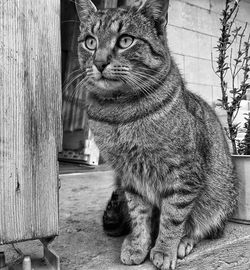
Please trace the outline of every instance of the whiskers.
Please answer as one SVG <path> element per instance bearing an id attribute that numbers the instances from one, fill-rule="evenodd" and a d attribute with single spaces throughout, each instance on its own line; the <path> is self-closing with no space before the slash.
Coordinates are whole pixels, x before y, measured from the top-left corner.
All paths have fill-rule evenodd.
<path id="1" fill-rule="evenodd" d="M 65 81 L 63 88 L 62 97 L 63 95 L 63 101 L 69 102 L 74 104 L 78 104 L 82 105 L 84 102 L 85 104 L 83 96 L 84 96 L 83 89 L 83 86 L 87 85 L 87 83 L 89 79 L 90 78 L 86 76 L 86 73 L 79 69 L 77 69 L 72 72 Z"/>
<path id="2" fill-rule="evenodd" d="M 103 81 L 108 89 L 110 84 L 110 80 L 117 81 L 122 81 L 124 85 L 128 86 L 128 91 L 125 89 L 120 91 L 126 91 L 121 97 L 128 100 L 134 97 L 139 97 L 143 95 L 147 96 L 148 98 L 161 103 L 162 96 L 159 96 L 158 92 L 156 91 L 159 86 L 163 84 L 167 72 L 163 70 L 158 72 L 154 75 L 152 74 L 152 70 L 144 67 L 139 67 L 133 70 L 129 67 L 125 65 L 115 65 L 111 68 L 106 70 L 103 74 Z M 75 70 L 70 74 L 68 79 L 63 88 L 63 100 L 74 104 L 85 105 L 86 93 L 87 91 L 91 91 L 95 85 L 93 82 L 96 77 L 95 71 L 92 66 L 87 66 L 85 72 L 79 69 Z"/>
<path id="3" fill-rule="evenodd" d="M 121 79 L 135 91 L 137 96 L 140 96 L 141 94 L 145 95 L 149 98 L 157 101 L 161 101 L 161 99 L 156 91 L 157 88 L 163 83 L 164 79 L 165 72 L 163 71 L 159 71 L 154 77 L 150 72 L 151 70 L 141 67 L 136 70 L 135 70 L 128 72 L 125 76 L 121 76 Z"/>
<path id="4" fill-rule="evenodd" d="M 111 68 L 107 70 L 109 71 L 104 72 L 104 75 L 106 75 L 112 79 L 117 80 L 121 79 L 122 76 L 125 76 L 129 74 L 130 69 L 128 66 L 116 65 L 115 65 Z"/>

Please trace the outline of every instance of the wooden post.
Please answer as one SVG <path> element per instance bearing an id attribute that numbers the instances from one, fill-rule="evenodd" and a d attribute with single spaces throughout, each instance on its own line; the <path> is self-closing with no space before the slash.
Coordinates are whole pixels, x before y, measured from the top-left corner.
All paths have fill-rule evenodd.
<path id="1" fill-rule="evenodd" d="M 105 0 L 104 3 L 104 8 L 116 8 L 117 6 L 117 4 L 118 0 Z"/>
<path id="2" fill-rule="evenodd" d="M 61 145 L 61 72 L 60 19 L 60 0 L 0 0 L 0 7 L 0 147 L 0 244 L 52 236 L 58 234 L 58 171 L 57 152 Z"/>
<path id="3" fill-rule="evenodd" d="M 125 0 L 127 6 L 138 6 L 143 5 L 141 4 L 145 2 L 145 0 Z"/>

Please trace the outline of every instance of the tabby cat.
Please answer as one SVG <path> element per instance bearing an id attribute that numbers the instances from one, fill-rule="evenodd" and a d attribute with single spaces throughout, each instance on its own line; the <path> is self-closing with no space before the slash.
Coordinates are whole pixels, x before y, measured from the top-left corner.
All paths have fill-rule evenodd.
<path id="1" fill-rule="evenodd" d="M 130 233 L 126 236 L 121 249 L 121 261 L 126 265 L 141 264 L 149 254 L 152 262 L 158 269 L 175 269 L 178 257 L 183 258 L 190 253 L 196 243 L 204 238 L 218 236 L 223 230 L 225 222 L 232 214 L 237 203 L 238 186 L 229 151 L 222 128 L 214 112 L 204 100 L 187 90 L 177 66 L 172 58 L 167 44 L 166 29 L 169 4 L 167 0 L 147 0 L 139 6 L 125 7 L 114 9 L 97 10 L 91 0 L 78 0 L 76 6 L 81 23 L 78 50 L 79 64 L 85 79 L 81 82 L 82 89 L 87 89 L 88 114 L 90 119 L 90 126 L 103 156 L 112 166 L 117 176 L 116 181 L 118 192 L 114 193 L 104 216 L 104 226 L 118 234 L 126 232 L 125 225 L 130 227 Z M 113 215 L 110 203 L 115 200 L 124 205 Z M 119 196 L 125 197 L 119 202 Z"/>

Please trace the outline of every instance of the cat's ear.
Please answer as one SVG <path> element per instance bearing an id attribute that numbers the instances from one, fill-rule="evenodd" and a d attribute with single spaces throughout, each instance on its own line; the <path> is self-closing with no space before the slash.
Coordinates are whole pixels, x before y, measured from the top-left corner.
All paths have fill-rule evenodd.
<path id="1" fill-rule="evenodd" d="M 91 0 L 75 0 L 76 9 L 80 20 L 81 22 L 85 21 L 85 19 L 88 15 L 97 11 L 97 9 L 96 7 Z"/>
<path id="2" fill-rule="evenodd" d="M 164 28 L 165 28 L 166 24 L 167 26 L 168 16 L 169 0 L 144 0 L 140 6 L 139 5 L 139 10 L 143 13 L 154 18 L 158 25 Z"/>

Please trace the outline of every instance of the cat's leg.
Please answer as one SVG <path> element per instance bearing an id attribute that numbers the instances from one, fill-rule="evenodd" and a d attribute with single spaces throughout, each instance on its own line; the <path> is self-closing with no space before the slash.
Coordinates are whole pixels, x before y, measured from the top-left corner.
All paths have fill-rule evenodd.
<path id="1" fill-rule="evenodd" d="M 211 239 L 215 239 L 221 237 L 224 231 L 225 224 L 229 217 L 232 216 L 237 200 L 237 193 L 233 196 L 231 195 L 236 188 L 232 188 L 227 191 L 225 187 L 223 194 L 220 194 L 221 191 L 216 189 L 212 192 L 208 192 L 208 190 L 204 190 L 200 195 L 199 198 L 194 205 L 187 221 L 185 224 L 185 237 L 181 241 L 178 248 L 178 257 L 183 258 L 189 254 L 197 242 L 204 238 Z M 221 183 L 226 180 L 223 179 L 219 182 Z M 228 179 L 227 185 L 230 181 Z M 210 180 L 212 177 L 210 174 Z"/>
<path id="2" fill-rule="evenodd" d="M 195 207 L 195 203 L 192 210 L 192 211 L 189 216 L 185 223 L 184 234 L 178 246 L 177 254 L 178 258 L 182 259 L 191 253 L 191 252 L 195 246 L 203 237 L 200 237 L 202 236 L 196 234 L 195 231 L 196 224 L 193 220 L 192 216 L 194 207 Z"/>
<path id="3" fill-rule="evenodd" d="M 159 269 L 164 270 L 175 269 L 177 260 L 178 247 L 184 234 L 185 223 L 191 211 L 195 199 L 197 195 L 190 189 L 181 188 L 181 189 L 168 193 L 164 199 L 162 199 L 160 220 L 159 233 L 154 247 L 150 253 L 150 258 L 154 265 Z M 193 245 L 188 246 L 188 252 L 191 252 Z M 193 239 L 189 242 L 192 243 Z"/>
<path id="4" fill-rule="evenodd" d="M 105 210 L 103 216 L 103 227 L 106 234 L 110 236 L 119 236 L 124 235 L 129 233 L 130 229 L 130 220 L 127 206 L 127 202 L 125 197 L 125 193 L 123 189 L 122 188 L 118 188 L 112 193 L 111 197 L 108 202 Z"/>
<path id="5" fill-rule="evenodd" d="M 202 200 L 202 195 L 199 199 L 199 202 L 196 202 L 188 219 L 185 224 L 184 235 L 179 244 L 177 254 L 178 252 L 178 258 L 182 259 L 186 256 L 190 254 L 195 245 L 201 240 L 205 238 L 209 238 L 214 239 L 219 237 L 223 234 L 225 224 L 225 220 L 219 220 L 217 224 L 212 224 L 213 217 L 211 215 L 213 211 L 206 211 L 209 209 L 205 209 L 207 204 Z M 219 211 L 219 209 L 215 207 L 214 211 Z"/>
<path id="6" fill-rule="evenodd" d="M 127 192 L 125 192 L 127 200 L 129 212 L 131 220 L 131 232 L 125 239 L 122 245 L 121 252 L 121 261 L 125 264 L 129 265 L 136 264 L 141 264 L 146 258 L 151 247 L 152 240 L 151 237 L 151 227 L 153 207 L 147 202 L 143 200 L 143 198 L 138 195 Z"/>

